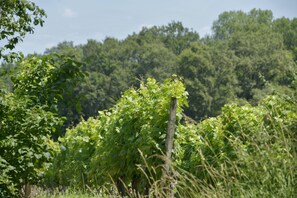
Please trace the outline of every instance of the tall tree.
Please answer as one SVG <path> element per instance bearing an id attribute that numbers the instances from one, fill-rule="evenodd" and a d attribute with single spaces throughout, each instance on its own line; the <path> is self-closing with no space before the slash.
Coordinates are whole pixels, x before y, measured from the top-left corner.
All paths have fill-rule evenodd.
<path id="1" fill-rule="evenodd" d="M 68 119 L 66 123 L 67 126 L 74 121 L 78 122 L 79 118 L 80 104 L 75 89 L 78 83 L 84 78 L 84 74 L 81 70 L 82 63 L 74 60 L 67 56 L 51 55 L 40 57 L 34 57 L 26 59 L 20 62 L 15 73 L 12 78 L 13 84 L 13 91 L 20 99 L 24 98 L 30 98 L 31 106 L 35 106 L 38 105 L 47 107 L 46 110 L 56 113 L 61 117 L 67 117 Z M 55 135 L 56 137 L 62 135 L 64 131 L 58 131 Z"/>
<path id="2" fill-rule="evenodd" d="M 68 58 L 64 58 L 60 57 L 60 62 L 55 62 L 51 56 L 45 56 L 41 58 L 34 57 L 24 60 L 18 64 L 16 72 L 12 78 L 13 86 L 13 93 L 0 93 L 0 115 L 1 119 L 0 130 L 0 170 L 0 197 L 18 197 L 18 191 L 22 185 L 29 183 L 36 184 L 44 173 L 45 169 L 48 167 L 54 151 L 55 146 L 51 139 L 52 135 L 60 135 L 58 130 L 63 121 L 62 115 L 58 115 L 60 112 L 58 108 L 59 102 L 63 100 L 64 91 L 66 92 L 74 86 L 78 79 L 82 77 L 80 70 L 80 64 Z M 68 100 L 66 104 L 71 104 L 73 100 Z"/>
<path id="3" fill-rule="evenodd" d="M 267 10 L 254 9 L 247 13 L 246 13 L 242 11 L 236 11 L 224 12 L 220 14 L 218 20 L 214 21 L 212 26 L 213 34 L 214 38 L 223 40 L 232 37 L 233 34 L 237 32 L 257 30 L 259 26 L 270 26 L 272 23 L 273 19 L 273 15 L 271 11 Z"/>
<path id="4" fill-rule="evenodd" d="M 288 86 L 292 81 L 292 74 L 296 68 L 291 55 L 286 49 L 283 40 L 282 35 L 273 29 L 273 16 L 271 11 L 253 9 L 248 14 L 241 11 L 225 12 L 219 16 L 218 20 L 214 22 L 213 27 L 214 33 L 213 38 L 217 40 L 224 40 L 237 57 L 236 62 L 236 73 L 239 83 L 241 91 L 238 95 L 240 98 L 244 98 L 248 100 L 252 100 L 256 98 L 256 93 L 267 88 L 267 85 L 276 84 L 283 86 Z"/>
<path id="5" fill-rule="evenodd" d="M 163 26 L 154 26 L 149 28 L 145 27 L 137 34 L 132 35 L 132 37 L 136 37 L 139 44 L 145 42 L 153 42 L 160 41 L 164 43 L 164 45 L 174 53 L 179 54 L 193 42 L 195 42 L 199 41 L 199 34 L 196 32 L 188 28 L 184 27 L 182 23 L 173 21 L 173 22 Z"/>
<path id="6" fill-rule="evenodd" d="M 283 18 L 276 19 L 273 24 L 273 29 L 277 32 L 281 33 L 283 37 L 284 43 L 287 49 L 291 51 L 294 55 L 294 60 L 297 61 L 297 18 L 290 19 L 286 18 L 283 17 Z"/>
<path id="7" fill-rule="evenodd" d="M 208 46 L 200 43 L 195 43 L 189 48 L 183 51 L 179 58 L 179 65 L 178 74 L 182 76 L 184 79 L 186 87 L 189 92 L 189 103 L 190 107 L 185 110 L 186 114 L 191 117 L 197 119 L 201 119 L 208 116 L 213 116 L 218 114 L 221 107 L 229 101 L 234 99 L 237 89 L 236 85 L 237 81 L 234 72 L 235 65 L 233 59 L 235 58 L 233 53 L 225 47 L 223 43 L 216 42 Z"/>
<path id="8" fill-rule="evenodd" d="M 34 26 L 40 25 L 43 26 L 44 21 L 43 19 L 46 15 L 43 9 L 40 8 L 32 2 L 28 0 L 2 0 L 0 3 L 0 40 L 3 45 L 0 49 L 0 59 L 2 58 L 10 63 L 13 59 L 20 58 L 20 55 L 14 52 L 9 51 L 13 50 L 18 43 L 21 42 L 27 33 L 34 33 Z"/>

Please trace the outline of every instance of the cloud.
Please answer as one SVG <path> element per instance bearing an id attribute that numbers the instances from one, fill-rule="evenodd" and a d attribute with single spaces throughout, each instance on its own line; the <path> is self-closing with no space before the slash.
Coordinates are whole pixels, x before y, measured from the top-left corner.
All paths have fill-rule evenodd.
<path id="1" fill-rule="evenodd" d="M 77 13 L 72 10 L 73 9 L 67 8 L 66 8 L 63 13 L 63 16 L 67 18 L 73 18 L 77 16 Z"/>

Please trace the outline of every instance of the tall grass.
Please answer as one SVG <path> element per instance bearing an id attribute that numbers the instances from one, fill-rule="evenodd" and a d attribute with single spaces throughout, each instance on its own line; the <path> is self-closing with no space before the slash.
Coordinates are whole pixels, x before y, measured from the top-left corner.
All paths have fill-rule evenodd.
<path id="1" fill-rule="evenodd" d="M 237 154 L 241 156 L 236 160 L 225 161 L 219 168 L 206 163 L 201 167 L 196 167 L 207 172 L 208 176 L 212 181 L 200 179 L 191 173 L 177 166 L 172 166 L 170 170 L 170 174 L 163 175 L 161 179 L 158 179 L 157 172 L 158 167 L 138 167 L 140 171 L 144 174 L 150 186 L 149 191 L 147 195 L 141 194 L 132 190 L 126 185 L 127 197 L 154 197 L 167 198 L 170 191 L 173 190 L 175 197 L 197 198 L 202 197 L 210 198 L 233 197 L 292 197 L 296 196 L 296 161 L 297 157 L 295 152 L 291 153 L 292 144 L 284 139 L 282 140 L 287 144 L 282 147 L 284 156 L 275 156 L 273 152 L 276 148 L 272 145 L 267 144 L 259 145 L 255 142 L 252 146 L 257 149 L 258 154 L 251 156 L 239 149 Z M 55 191 L 51 192 L 39 191 L 41 192 L 37 197 L 41 198 L 50 197 L 64 198 L 89 197 L 121 197 L 117 190 L 114 182 L 113 185 L 109 185 L 103 190 L 99 191 L 95 189 L 89 189 L 85 191 L 70 189 L 63 192 Z M 239 143 L 233 140 L 235 145 Z"/>

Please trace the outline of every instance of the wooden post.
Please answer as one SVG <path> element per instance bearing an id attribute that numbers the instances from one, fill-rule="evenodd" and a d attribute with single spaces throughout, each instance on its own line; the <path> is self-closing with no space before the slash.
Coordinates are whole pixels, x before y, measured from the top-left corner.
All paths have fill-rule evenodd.
<path id="1" fill-rule="evenodd" d="M 170 168 L 172 159 L 171 159 L 173 147 L 174 140 L 174 136 L 176 125 L 176 117 L 177 103 L 177 99 L 173 97 L 172 99 L 171 97 L 170 110 L 169 118 L 168 122 L 166 140 L 165 144 L 166 152 L 166 157 L 164 169 L 165 169 L 165 174 L 169 176 L 170 174 Z M 168 197 L 174 197 L 173 188 L 172 184 L 170 182 L 169 184 L 169 188 L 168 188 L 170 192 L 168 192 Z"/>
<path id="2" fill-rule="evenodd" d="M 26 183 L 24 189 L 24 197 L 26 198 L 30 198 L 31 196 L 31 185 L 28 183 Z"/>

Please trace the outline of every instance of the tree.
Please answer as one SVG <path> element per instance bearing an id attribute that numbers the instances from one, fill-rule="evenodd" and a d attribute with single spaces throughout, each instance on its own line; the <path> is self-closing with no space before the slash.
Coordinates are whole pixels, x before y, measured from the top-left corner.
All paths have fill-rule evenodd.
<path id="1" fill-rule="evenodd" d="M 172 51 L 165 47 L 163 43 L 146 43 L 136 48 L 137 52 L 137 63 L 133 66 L 135 67 L 131 69 L 135 77 L 139 79 L 151 77 L 155 78 L 158 81 L 162 81 L 167 78 L 168 78 L 175 73 L 176 73 L 176 69 L 177 57 Z"/>
<path id="2" fill-rule="evenodd" d="M 91 116 L 95 116 L 99 110 L 103 110 L 108 108 L 115 104 L 116 100 L 121 97 L 121 92 L 128 88 L 130 85 L 129 83 L 128 85 L 129 79 L 133 77 L 128 69 L 119 60 L 119 52 L 122 48 L 118 46 L 115 48 L 111 47 L 118 44 L 113 43 L 109 38 L 110 43 L 109 41 L 104 44 L 90 39 L 86 45 L 82 46 L 83 56 L 82 60 L 86 63 L 83 68 L 84 72 L 88 74 L 85 81 L 79 85 L 78 89 L 80 94 L 85 96 L 82 100 L 82 106 L 84 117 L 87 118 Z"/>
<path id="3" fill-rule="evenodd" d="M 40 57 L 34 57 L 26 59 L 19 63 L 15 73 L 12 78 L 13 84 L 13 93 L 21 99 L 24 97 L 29 98 L 32 102 L 32 106 L 38 105 L 42 106 L 47 105 L 47 110 L 58 114 L 59 116 L 68 118 L 65 127 L 70 125 L 74 121 L 78 122 L 80 109 L 79 95 L 74 91 L 77 85 L 84 77 L 84 73 L 81 71 L 82 63 L 74 60 L 70 57 L 67 56 L 51 55 Z M 65 131 L 57 131 L 56 136 L 62 135 Z"/>
<path id="4" fill-rule="evenodd" d="M 258 28 L 256 31 L 244 31 L 235 33 L 231 39 L 229 44 L 231 49 L 234 50 L 236 56 L 238 57 L 236 65 L 236 73 L 239 80 L 240 78 L 239 84 L 242 91 L 239 95 L 239 97 L 249 100 L 253 99 L 255 90 L 261 90 L 265 89 L 268 83 L 277 83 L 278 85 L 287 86 L 291 83 L 291 75 L 295 69 L 293 58 L 288 51 L 284 49 L 283 41 L 280 34 L 273 32 L 271 28 L 263 26 Z"/>
<path id="5" fill-rule="evenodd" d="M 273 16 L 272 12 L 268 10 L 252 9 L 249 13 L 245 13 L 242 11 L 236 11 L 224 12 L 220 14 L 218 20 L 214 21 L 213 24 L 212 28 L 213 32 L 213 36 L 215 39 L 219 39 L 224 40 L 230 38 L 235 32 L 250 31 L 256 30 L 261 26 L 268 26 L 272 25 L 273 17 Z"/>
<path id="6" fill-rule="evenodd" d="M 0 89 L 5 90 L 9 92 L 13 91 L 12 90 L 13 85 L 12 84 L 11 77 L 10 79 L 11 74 L 14 70 L 15 65 L 11 63 L 4 62 L 3 61 L 1 65 L 0 63 Z"/>
<path id="7" fill-rule="evenodd" d="M 273 29 L 277 32 L 281 33 L 283 37 L 284 43 L 286 47 L 286 49 L 290 50 L 294 55 L 294 60 L 297 61 L 297 18 L 290 19 L 286 18 L 283 17 L 283 18 L 276 19 L 273 23 Z"/>
<path id="8" fill-rule="evenodd" d="M 59 55 L 72 57 L 73 60 L 78 61 L 82 61 L 82 50 L 81 46 L 75 46 L 72 41 L 65 41 L 58 44 L 58 45 L 51 48 L 45 50 L 44 55 L 53 55 L 57 54 Z"/>
<path id="9" fill-rule="evenodd" d="M 259 100 L 259 94 L 260 90 L 268 90 L 268 86 L 275 84 L 283 86 L 287 86 L 291 84 L 293 78 L 292 74 L 296 73 L 296 67 L 294 63 L 292 55 L 286 50 L 281 34 L 273 29 L 273 16 L 271 11 L 265 10 L 258 10 L 254 9 L 247 13 L 240 11 L 225 12 L 219 16 L 218 20 L 214 22 L 213 27 L 214 33 L 213 38 L 216 40 L 221 40 L 226 42 L 230 50 L 234 51 L 236 64 L 235 70 L 241 91 L 237 93 L 239 97 L 250 101 L 255 101 Z M 277 24 L 285 24 L 282 22 L 278 22 Z M 269 91 L 264 92 L 269 93 Z"/>
<path id="10" fill-rule="evenodd" d="M 19 99 L 15 94 L 6 94 L 0 93 L 0 115 L 1 119 L 0 128 L 0 150 L 1 154 L 0 159 L 0 197 L 18 197 L 20 188 L 26 184 L 37 184 L 50 164 L 56 149 L 55 145 L 52 141 L 50 137 L 58 126 L 62 124 L 63 119 L 59 118 L 56 114 L 46 110 L 46 107 L 37 105 L 31 106 L 32 101 L 28 98 Z"/>
<path id="11" fill-rule="evenodd" d="M 3 45 L 0 49 L 0 60 L 2 57 L 5 61 L 10 62 L 15 59 L 22 57 L 23 56 L 13 52 L 10 53 L 11 49 L 12 51 L 18 43 L 21 42 L 27 33 L 34 33 L 34 26 L 38 25 L 43 26 L 43 19 L 46 15 L 44 11 L 32 2 L 28 0 L 6 0 L 0 2 L 0 40 Z"/>
<path id="12" fill-rule="evenodd" d="M 164 43 L 165 46 L 175 54 L 177 55 L 179 54 L 193 42 L 195 42 L 199 41 L 199 35 L 198 33 L 183 26 L 184 25 L 180 22 L 176 22 L 175 21 L 163 26 L 155 26 L 148 28 L 144 27 L 138 34 L 135 34 L 131 36 L 132 38 L 136 39 L 137 43 L 141 45 L 145 43 L 160 42 Z"/>
<path id="13" fill-rule="evenodd" d="M 237 90 L 237 79 L 234 70 L 235 66 L 234 61 L 234 55 L 231 51 L 227 49 L 224 43 L 214 42 L 212 44 L 206 45 L 199 43 L 194 43 L 187 49 L 183 51 L 179 57 L 179 63 L 178 74 L 184 78 L 186 88 L 189 92 L 189 103 L 190 107 L 185 110 L 187 115 L 198 120 L 210 116 L 214 116 L 218 114 L 222 106 L 229 102 L 230 100 L 234 100 Z"/>
<path id="14" fill-rule="evenodd" d="M 61 105 L 70 106 L 75 104 L 75 98 L 68 97 L 65 101 L 62 96 L 69 96 L 72 92 L 76 82 L 84 75 L 80 72 L 81 63 L 72 60 L 71 58 L 59 56 L 58 62 L 51 56 L 44 56 L 40 58 L 32 57 L 24 60 L 17 65 L 16 70 L 12 79 L 13 85 L 13 93 L 0 93 L 0 114 L 1 118 L 0 127 L 1 134 L 0 135 L 1 166 L 0 183 L 1 189 L 0 193 L 4 193 L 4 197 L 18 195 L 18 191 L 22 185 L 29 183 L 34 184 L 38 182 L 44 171 L 49 165 L 53 156 L 55 145 L 50 138 L 61 135 L 60 127 L 65 120 L 65 116 L 70 116 L 61 114 Z"/>

